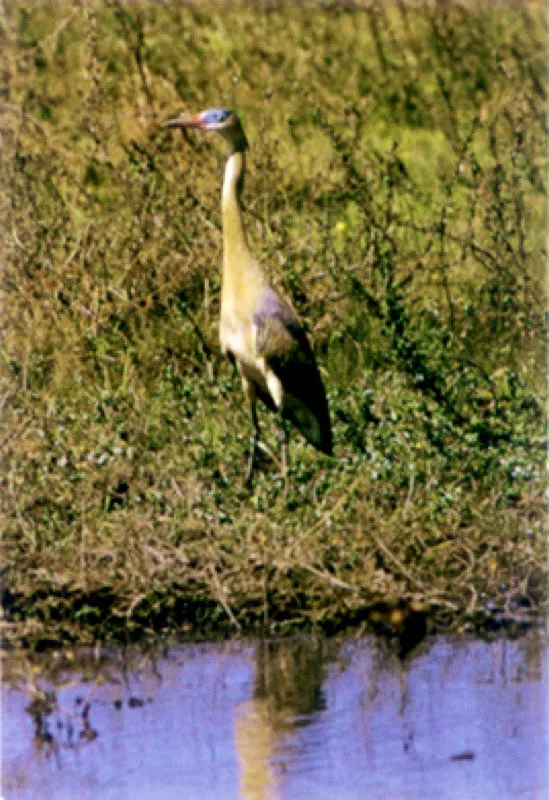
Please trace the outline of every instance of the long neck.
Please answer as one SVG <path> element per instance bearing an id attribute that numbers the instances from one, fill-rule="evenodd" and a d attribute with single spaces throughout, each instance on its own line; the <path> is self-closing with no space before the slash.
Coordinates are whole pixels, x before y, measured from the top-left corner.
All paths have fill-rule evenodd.
<path id="1" fill-rule="evenodd" d="M 224 273 L 242 263 L 249 251 L 243 223 L 240 197 L 243 183 L 245 164 L 244 151 L 237 150 L 231 152 L 226 163 L 222 195 L 222 212 L 224 255 Z"/>

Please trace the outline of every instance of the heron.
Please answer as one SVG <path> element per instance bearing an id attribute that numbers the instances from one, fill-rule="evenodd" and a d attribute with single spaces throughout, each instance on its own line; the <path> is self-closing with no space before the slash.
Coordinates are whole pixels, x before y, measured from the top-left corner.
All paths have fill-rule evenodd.
<path id="1" fill-rule="evenodd" d="M 223 137 L 228 146 L 221 200 L 223 243 L 223 254 L 219 335 L 221 351 L 236 363 L 251 416 L 252 429 L 251 446 L 244 483 L 251 486 L 260 449 L 270 452 L 262 441 L 257 409 L 258 397 L 278 418 L 282 477 L 286 481 L 288 462 L 288 422 L 297 428 L 309 443 L 325 454 L 332 455 L 332 434 L 326 392 L 314 355 L 303 326 L 291 306 L 274 290 L 263 268 L 250 249 L 243 220 L 242 196 L 245 168 L 245 156 L 248 144 L 240 119 L 234 111 L 224 108 L 210 108 L 198 113 L 183 113 L 163 124 L 164 128 L 194 129 L 217 132 Z"/>

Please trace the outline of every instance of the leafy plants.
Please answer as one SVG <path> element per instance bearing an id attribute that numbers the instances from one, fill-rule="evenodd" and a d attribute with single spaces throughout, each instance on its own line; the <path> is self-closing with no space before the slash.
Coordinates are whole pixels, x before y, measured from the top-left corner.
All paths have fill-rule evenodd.
<path id="1" fill-rule="evenodd" d="M 456 628 L 485 624 L 491 609 L 541 608 L 546 560 L 543 520 L 544 281 L 546 237 L 545 18 L 536 5 L 503 4 L 496 15 L 477 4 L 312 7 L 292 4 L 258 10 L 237 3 L 229 9 L 140 2 L 55 3 L 18 1 L 5 10 L 1 31 L 5 67 L 2 107 L 3 326 L 2 337 L 2 513 L 7 636 L 19 643 L 151 635 L 160 631 L 207 635 L 239 630 L 293 631 L 317 626 L 329 631 L 364 621 L 377 603 L 420 603 L 436 625 Z M 250 133 L 249 177 L 245 191 L 249 234 L 276 284 L 307 322 L 329 394 L 335 439 L 335 458 L 320 458 L 297 439 L 291 450 L 291 490 L 285 498 L 275 463 L 266 458 L 252 493 L 241 487 L 247 426 L 235 372 L 218 356 L 217 333 L 221 247 L 219 196 L 223 153 L 212 139 L 174 138 L 159 125 L 182 106 L 191 110 L 219 104 L 236 106 Z"/>

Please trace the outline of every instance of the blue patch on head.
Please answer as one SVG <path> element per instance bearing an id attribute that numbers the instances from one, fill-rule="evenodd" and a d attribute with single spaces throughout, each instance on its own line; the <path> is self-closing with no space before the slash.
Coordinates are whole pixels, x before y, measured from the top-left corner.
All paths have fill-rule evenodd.
<path id="1" fill-rule="evenodd" d="M 201 114 L 201 118 L 204 122 L 209 123 L 220 123 L 226 120 L 230 116 L 232 112 L 230 110 L 222 108 L 213 108 L 205 111 Z"/>

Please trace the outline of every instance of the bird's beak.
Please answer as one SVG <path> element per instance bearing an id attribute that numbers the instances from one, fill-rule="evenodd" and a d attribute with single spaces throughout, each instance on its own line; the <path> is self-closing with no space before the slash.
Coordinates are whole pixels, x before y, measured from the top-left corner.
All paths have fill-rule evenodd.
<path id="1" fill-rule="evenodd" d="M 161 127 L 164 128 L 198 128 L 202 127 L 202 122 L 199 114 L 190 114 L 184 111 L 181 115 L 164 123 Z"/>

